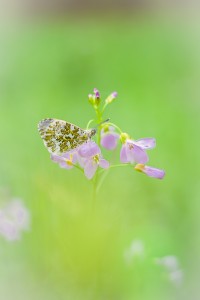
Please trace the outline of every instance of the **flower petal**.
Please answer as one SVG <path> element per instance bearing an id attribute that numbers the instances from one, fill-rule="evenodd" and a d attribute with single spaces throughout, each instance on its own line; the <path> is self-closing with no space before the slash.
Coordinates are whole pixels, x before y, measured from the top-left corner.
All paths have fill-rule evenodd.
<path id="1" fill-rule="evenodd" d="M 56 154 L 51 154 L 51 156 L 50 157 L 53 162 L 57 163 L 61 163 L 65 160 L 64 159 L 62 156 L 54 155 Z"/>
<path id="2" fill-rule="evenodd" d="M 99 164 L 100 167 L 105 169 L 109 168 L 109 164 L 110 165 L 108 161 L 104 159 L 100 159 Z"/>
<path id="3" fill-rule="evenodd" d="M 84 171 L 85 176 L 89 179 L 93 179 L 92 178 L 94 175 L 96 171 L 98 166 L 97 163 L 94 162 L 93 159 L 88 159 L 86 163 L 85 162 Z"/>
<path id="4" fill-rule="evenodd" d="M 60 167 L 66 169 L 72 169 L 73 167 L 73 165 L 71 161 L 69 160 L 70 161 L 65 160 L 60 163 L 59 164 Z"/>
<path id="5" fill-rule="evenodd" d="M 79 164 L 83 169 L 85 165 L 85 163 L 86 163 L 88 159 L 83 157 L 78 154 L 77 156 L 77 160 Z"/>
<path id="6" fill-rule="evenodd" d="M 126 144 L 123 144 L 121 149 L 120 156 L 120 161 L 123 163 L 128 163 L 129 162 L 127 157 L 126 150 Z"/>
<path id="7" fill-rule="evenodd" d="M 101 152 L 100 149 L 96 143 L 92 141 L 90 141 L 84 144 L 78 149 L 78 153 L 80 156 L 88 158 L 97 155 L 95 154 L 99 154 Z"/>
<path id="8" fill-rule="evenodd" d="M 105 149 L 110 150 L 114 150 L 116 148 L 119 137 L 119 135 L 115 133 L 108 133 L 103 135 L 102 134 L 101 143 L 101 144 Z"/>
<path id="9" fill-rule="evenodd" d="M 165 171 L 160 169 L 155 168 L 148 166 L 146 166 L 142 164 L 138 164 L 135 166 L 135 170 L 140 171 L 146 174 L 147 176 L 152 177 L 159 179 L 163 179 L 163 178 L 165 175 Z"/>
<path id="10" fill-rule="evenodd" d="M 144 171 L 144 173 L 150 177 L 158 178 L 159 179 L 163 179 L 163 178 L 165 175 L 165 171 L 160 169 L 154 168 L 149 166 L 145 166 Z"/>
<path id="11" fill-rule="evenodd" d="M 135 141 L 133 141 L 133 143 L 143 149 L 151 149 L 155 148 L 156 144 L 156 142 L 155 138 L 141 138 L 143 139 L 139 139 Z"/>
<path id="12" fill-rule="evenodd" d="M 73 154 L 65 153 L 65 155 L 61 156 L 60 156 L 53 154 L 51 156 L 52 161 L 55 161 L 53 162 L 58 163 L 61 168 L 69 169 L 73 168 L 73 165 L 76 161 L 77 160 L 76 156 L 73 162 L 73 157 L 74 155 Z"/>
<path id="13" fill-rule="evenodd" d="M 144 164 L 149 160 L 148 157 L 148 156 L 144 150 L 138 146 L 134 144 L 134 145 L 131 143 L 127 143 L 126 152 L 128 160 L 131 163 L 135 163 L 133 162 Z"/>

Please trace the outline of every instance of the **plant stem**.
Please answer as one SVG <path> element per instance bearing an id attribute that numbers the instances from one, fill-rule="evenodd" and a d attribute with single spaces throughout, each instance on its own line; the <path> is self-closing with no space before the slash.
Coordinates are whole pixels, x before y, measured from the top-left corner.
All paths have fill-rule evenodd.
<path id="1" fill-rule="evenodd" d="M 93 119 L 89 121 L 87 125 L 86 129 L 88 129 L 91 123 L 94 122 L 94 119 Z"/>
<path id="2" fill-rule="evenodd" d="M 121 134 L 122 132 L 122 131 L 118 126 L 113 123 L 109 122 L 108 125 L 114 126 Z"/>
<path id="3" fill-rule="evenodd" d="M 121 167 L 130 166 L 132 165 L 129 163 L 124 163 L 122 164 L 111 165 L 109 168 Z"/>
<path id="4" fill-rule="evenodd" d="M 75 164 L 72 164 L 73 166 L 74 167 L 81 171 L 83 173 L 84 172 L 82 168 Z"/>
<path id="5" fill-rule="evenodd" d="M 92 212 L 95 212 L 96 205 L 97 191 L 98 174 L 98 170 L 94 178 L 93 183 L 93 192 L 92 199 L 93 197 L 92 202 Z"/>
<path id="6" fill-rule="evenodd" d="M 95 108 L 95 111 L 97 115 L 97 124 L 101 123 L 102 121 L 102 114 L 100 110 L 99 109 L 98 107 L 96 110 Z M 101 126 L 98 126 L 97 133 L 97 143 L 100 147 L 100 130 Z"/>
<path id="7" fill-rule="evenodd" d="M 101 170 L 104 171 L 108 171 L 103 173 L 105 174 L 102 175 L 98 185 L 96 189 L 97 194 L 104 181 L 108 174 L 109 170 L 110 169 L 107 170 Z"/>
<path id="8" fill-rule="evenodd" d="M 99 190 L 108 174 L 110 169 L 112 168 L 119 167 L 131 166 L 131 165 L 127 163 L 127 165 L 125 162 L 124 164 L 120 164 L 112 165 L 107 169 L 103 169 L 98 172 L 100 173 L 104 172 L 103 175 L 102 175 L 96 190 L 97 194 Z"/>

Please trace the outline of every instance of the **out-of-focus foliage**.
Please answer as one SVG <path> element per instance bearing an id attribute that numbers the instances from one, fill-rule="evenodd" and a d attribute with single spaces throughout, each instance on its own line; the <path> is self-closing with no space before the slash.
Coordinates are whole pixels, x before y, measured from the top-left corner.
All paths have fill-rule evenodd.
<path id="1" fill-rule="evenodd" d="M 32 216 L 31 231 L 23 235 L 21 241 L 10 244 L 2 239 L 0 243 L 0 299 L 7 299 L 78 299 L 148 300 L 155 299 L 194 299 L 198 293 L 199 243 L 199 164 L 199 89 L 200 71 L 198 31 L 197 25 L 165 21 L 149 18 L 117 19 L 111 19 L 83 21 L 77 19 L 59 22 L 38 22 L 1 30 L 0 41 L 0 129 L 1 143 L 0 186 L 10 190 L 12 194 L 23 198 Z M 95 87 L 99 88 L 104 97 L 114 90 L 118 90 L 119 97 L 108 109 L 107 115 L 125 131 L 130 133 L 135 138 L 150 136 L 156 136 L 158 147 L 150 155 L 152 164 L 166 170 L 166 178 L 162 181 L 157 181 L 125 168 L 111 171 L 99 193 L 95 214 L 91 209 L 91 183 L 75 170 L 67 171 L 52 163 L 37 131 L 37 122 L 46 117 L 63 119 L 84 127 L 93 116 L 92 108 L 88 104 L 87 96 Z M 168 278 L 166 273 L 155 262 L 155 258 L 167 256 L 176 255 L 179 259 L 184 275 L 184 283 L 178 288 Z M 127 259 L 127 250 L 135 240 L 142 241 L 142 257 Z"/>

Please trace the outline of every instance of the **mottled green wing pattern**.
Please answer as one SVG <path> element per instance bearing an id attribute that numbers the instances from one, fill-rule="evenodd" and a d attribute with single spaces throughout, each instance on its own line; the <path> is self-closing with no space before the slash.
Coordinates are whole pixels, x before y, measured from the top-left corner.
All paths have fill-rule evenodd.
<path id="1" fill-rule="evenodd" d="M 91 135 L 90 131 L 84 130 L 80 128 L 77 126 L 65 121 L 51 118 L 47 119 L 45 119 L 39 122 L 38 127 L 39 132 L 44 142 L 44 144 L 50 153 L 55 153 L 53 154 L 61 155 L 61 154 L 74 149 L 86 142 L 90 139 Z"/>

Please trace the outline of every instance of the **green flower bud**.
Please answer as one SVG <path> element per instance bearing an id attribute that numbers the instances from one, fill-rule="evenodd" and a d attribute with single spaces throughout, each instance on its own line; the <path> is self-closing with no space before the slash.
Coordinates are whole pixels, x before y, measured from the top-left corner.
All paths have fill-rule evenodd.
<path id="1" fill-rule="evenodd" d="M 117 92 L 114 92 L 108 96 L 105 101 L 106 104 L 110 104 L 111 103 L 115 100 L 117 96 Z"/>
<path id="2" fill-rule="evenodd" d="M 125 143 L 127 139 L 130 139 L 130 136 L 126 133 L 121 133 L 120 136 L 120 140 L 123 145 Z"/>

